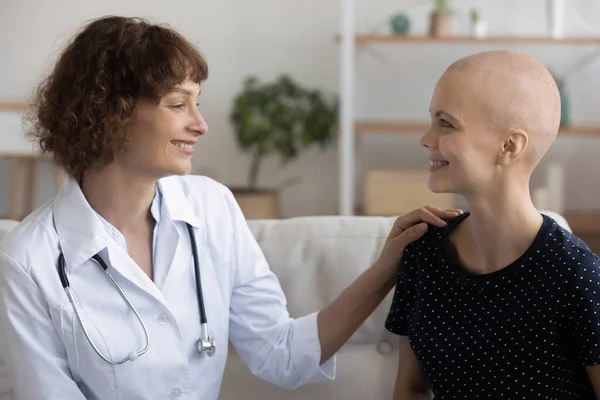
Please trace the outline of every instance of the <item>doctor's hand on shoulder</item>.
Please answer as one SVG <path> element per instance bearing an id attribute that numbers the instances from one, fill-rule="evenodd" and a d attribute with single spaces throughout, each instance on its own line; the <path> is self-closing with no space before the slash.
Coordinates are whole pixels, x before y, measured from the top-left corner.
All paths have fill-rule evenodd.
<path id="1" fill-rule="evenodd" d="M 462 214 L 463 210 L 457 209 L 443 210 L 433 206 L 427 206 L 397 218 L 389 234 L 381 253 L 376 262 L 381 268 L 386 269 L 395 275 L 397 267 L 401 260 L 405 247 L 410 243 L 422 237 L 427 232 L 428 224 L 434 225 L 438 227 L 442 227 L 446 225 L 445 221 Z"/>
<path id="2" fill-rule="evenodd" d="M 375 263 L 362 274 L 327 307 L 322 310 L 318 316 L 319 336 L 322 348 L 321 362 L 328 360 L 350 337 L 383 300 L 396 282 L 397 270 L 400 264 L 404 250 L 407 245 L 423 236 L 427 231 L 428 224 L 440 227 L 446 226 L 445 220 L 450 219 L 462 213 L 462 210 L 444 210 L 431 206 L 427 206 L 397 218 Z"/>
<path id="3" fill-rule="evenodd" d="M 16 400 L 96 400 L 173 398 L 217 400 L 227 357 L 228 341 L 255 376 L 288 389 L 334 377 L 335 353 L 378 306 L 394 284 L 397 269 L 405 246 L 425 233 L 426 224 L 441 226 L 458 212 L 427 207 L 398 218 L 377 261 L 325 308 L 300 318 L 290 318 L 283 293 L 230 190 L 209 178 L 189 175 L 195 143 L 209 131 L 197 104 L 201 84 L 208 75 L 207 63 L 195 47 L 173 29 L 140 19 L 111 16 L 89 21 L 62 52 L 48 78 L 40 85 L 32 114 L 32 131 L 42 151 L 69 175 L 55 198 L 29 215 L 0 242 L 0 343 Z"/>

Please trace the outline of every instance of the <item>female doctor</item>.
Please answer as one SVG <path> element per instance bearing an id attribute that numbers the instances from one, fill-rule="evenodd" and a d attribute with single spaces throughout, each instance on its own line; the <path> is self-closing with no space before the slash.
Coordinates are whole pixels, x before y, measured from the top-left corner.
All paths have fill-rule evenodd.
<path id="1" fill-rule="evenodd" d="M 188 176 L 196 141 L 208 131 L 196 103 L 201 84 L 207 76 L 207 64 L 195 48 L 175 31 L 138 19 L 108 17 L 92 21 L 77 35 L 60 56 L 52 72 L 38 89 L 33 133 L 43 151 L 68 172 L 69 178 L 53 200 L 29 215 L 0 245 L 0 316 L 3 332 L 3 348 L 17 400 L 143 399 L 217 399 L 224 369 L 229 339 L 253 373 L 267 381 L 289 388 L 334 377 L 335 353 L 384 298 L 394 284 L 395 273 L 405 245 L 423 235 L 427 223 L 442 226 L 458 212 L 425 208 L 398 219 L 378 260 L 328 306 L 317 313 L 296 319 L 289 318 L 284 296 L 231 193 L 222 185 L 205 177 Z"/>

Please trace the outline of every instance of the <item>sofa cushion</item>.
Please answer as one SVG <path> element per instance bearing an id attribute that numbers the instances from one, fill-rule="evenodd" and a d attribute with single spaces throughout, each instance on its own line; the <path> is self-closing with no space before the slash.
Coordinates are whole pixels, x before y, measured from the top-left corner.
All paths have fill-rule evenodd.
<path id="1" fill-rule="evenodd" d="M 289 311 L 292 316 L 301 316 L 321 309 L 332 301 L 368 267 L 373 263 L 379 254 L 395 218 L 322 216 L 293 218 L 285 220 L 249 221 L 250 228 L 263 251 L 271 268 L 278 278 L 287 297 Z M 367 342 L 374 342 L 382 337 L 383 324 L 387 311 L 383 305 L 359 329 L 350 341 Z"/>

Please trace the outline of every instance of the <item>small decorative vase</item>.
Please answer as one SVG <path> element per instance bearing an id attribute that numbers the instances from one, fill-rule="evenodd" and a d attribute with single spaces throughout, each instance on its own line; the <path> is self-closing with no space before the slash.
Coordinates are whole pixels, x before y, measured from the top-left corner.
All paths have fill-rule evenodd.
<path id="1" fill-rule="evenodd" d="M 396 35 L 407 35 L 409 31 L 410 25 L 410 21 L 407 15 L 403 14 L 396 14 L 390 19 L 392 33 Z"/>
<path id="2" fill-rule="evenodd" d="M 487 36 L 487 28 L 488 26 L 487 21 L 479 20 L 478 20 L 472 23 L 472 35 L 477 38 L 483 38 Z"/>
<path id="3" fill-rule="evenodd" d="M 430 14 L 430 25 L 429 34 L 434 37 L 446 37 L 451 35 L 452 26 L 451 25 L 451 13 L 442 13 L 435 11 Z"/>

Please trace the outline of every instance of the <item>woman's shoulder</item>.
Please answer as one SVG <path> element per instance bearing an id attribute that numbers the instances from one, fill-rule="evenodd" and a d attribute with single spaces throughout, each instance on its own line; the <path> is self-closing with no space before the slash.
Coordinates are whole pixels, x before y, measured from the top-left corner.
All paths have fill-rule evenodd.
<path id="1" fill-rule="evenodd" d="M 426 233 L 420 238 L 415 241 L 408 246 L 413 248 L 413 251 L 425 251 L 429 253 L 442 247 L 445 241 L 460 222 L 464 220 L 469 214 L 465 213 L 457 217 L 454 217 L 446 221 L 447 225 L 444 227 L 439 227 L 429 224 L 428 225 Z"/>

